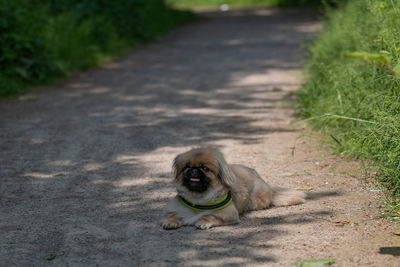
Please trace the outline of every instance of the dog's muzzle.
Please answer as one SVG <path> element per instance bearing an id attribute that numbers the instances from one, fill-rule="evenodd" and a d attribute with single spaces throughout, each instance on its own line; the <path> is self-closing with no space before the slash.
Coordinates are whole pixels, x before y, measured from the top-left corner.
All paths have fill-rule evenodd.
<path id="1" fill-rule="evenodd" d="M 198 192 L 202 192 L 206 191 L 209 185 L 210 181 L 210 180 L 202 171 L 195 167 L 190 169 L 184 174 L 184 185 L 191 191 Z"/>
<path id="2" fill-rule="evenodd" d="M 200 173 L 198 169 L 196 168 L 191 169 L 188 173 L 188 174 L 190 181 L 198 182 L 200 181 L 199 174 Z"/>

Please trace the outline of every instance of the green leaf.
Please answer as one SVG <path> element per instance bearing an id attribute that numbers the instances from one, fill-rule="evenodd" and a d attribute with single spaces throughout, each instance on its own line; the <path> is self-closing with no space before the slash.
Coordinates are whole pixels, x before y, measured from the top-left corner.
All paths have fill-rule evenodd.
<path id="1" fill-rule="evenodd" d="M 49 255 L 46 259 L 47 261 L 51 261 L 55 259 L 57 256 L 56 254 L 53 254 Z"/>
<path id="2" fill-rule="evenodd" d="M 394 67 L 393 68 L 394 73 L 395 71 L 396 76 L 400 77 L 400 63 L 398 64 Z"/>
<path id="3" fill-rule="evenodd" d="M 345 52 L 345 55 L 352 58 L 358 58 L 366 60 L 377 61 L 387 65 L 389 65 L 391 59 L 389 55 L 386 54 L 388 53 L 377 53 L 359 52 Z"/>
<path id="4" fill-rule="evenodd" d="M 342 145 L 340 141 L 332 134 L 330 134 L 330 136 L 338 145 Z"/>
<path id="5" fill-rule="evenodd" d="M 300 260 L 293 263 L 295 265 L 302 267 L 323 267 L 328 266 L 336 262 L 336 260 L 334 259 L 318 259 L 320 260 L 313 259 L 309 259 L 307 260 Z"/>

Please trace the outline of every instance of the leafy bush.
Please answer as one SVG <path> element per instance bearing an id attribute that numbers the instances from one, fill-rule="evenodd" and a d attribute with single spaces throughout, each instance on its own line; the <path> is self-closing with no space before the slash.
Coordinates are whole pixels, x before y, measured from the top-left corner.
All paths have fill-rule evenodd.
<path id="1" fill-rule="evenodd" d="M 44 0 L 40 1 L 20 0 L 0 0 L 0 97 L 19 93 L 29 86 L 42 83 L 59 76 L 64 75 L 71 71 L 85 68 L 95 65 L 105 58 L 117 54 L 123 49 L 136 44 L 149 41 L 178 24 L 184 22 L 192 17 L 191 13 L 173 10 L 167 7 L 162 0 Z"/>
<path id="2" fill-rule="evenodd" d="M 19 89 L 23 80 L 39 80 L 43 79 L 43 74 L 54 71 L 51 65 L 51 56 L 47 53 L 47 49 L 45 41 L 39 37 L 42 29 L 46 22 L 41 16 L 43 13 L 43 9 L 37 9 L 36 12 L 29 12 L 32 6 L 28 1 L 2 1 L 0 5 L 0 67 L 1 71 L 0 76 L 0 94 L 10 94 Z M 19 4 L 25 5 L 25 7 L 20 7 Z"/>
<path id="3" fill-rule="evenodd" d="M 382 0 L 349 0 L 343 9 L 328 12 L 327 18 L 324 29 L 318 40 L 310 48 L 311 59 L 308 65 L 308 70 L 310 77 L 300 92 L 298 101 L 303 117 L 309 118 L 313 125 L 328 133 L 337 145 L 338 152 L 367 160 L 374 169 L 378 171 L 377 175 L 382 183 L 389 189 L 393 196 L 400 198 L 400 77 L 397 72 L 400 68 L 400 1 Z"/>

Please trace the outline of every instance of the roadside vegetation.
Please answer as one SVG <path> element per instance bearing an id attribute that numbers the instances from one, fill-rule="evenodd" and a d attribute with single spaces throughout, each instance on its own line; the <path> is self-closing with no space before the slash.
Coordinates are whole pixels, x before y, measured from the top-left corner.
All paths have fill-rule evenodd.
<path id="1" fill-rule="evenodd" d="M 288 6 L 292 7 L 313 6 L 317 6 L 321 4 L 321 0 L 166 0 L 168 4 L 177 6 L 182 7 L 205 7 L 212 8 L 219 7 L 222 5 L 228 5 L 232 7 L 271 7 L 284 6 L 288 7 Z"/>
<path id="2" fill-rule="evenodd" d="M 192 18 L 192 13 L 174 10 L 166 6 L 162 0 L 43 0 L 39 1 L 23 0 L 0 0 L 0 97 L 18 94 L 35 85 L 46 83 L 56 78 L 62 77 L 74 71 L 85 69 L 98 64 L 119 54 L 127 48 L 153 40 L 159 35 Z"/>
<path id="3" fill-rule="evenodd" d="M 337 10 L 328 10 L 324 28 L 318 39 L 310 48 L 310 60 L 307 68 L 309 77 L 299 94 L 298 102 L 302 117 L 307 120 L 315 127 L 321 129 L 336 146 L 337 152 L 361 159 L 370 175 L 376 178 L 393 200 L 389 208 L 393 215 L 400 219 L 400 35 L 400 0 L 349 0 L 345 5 Z"/>

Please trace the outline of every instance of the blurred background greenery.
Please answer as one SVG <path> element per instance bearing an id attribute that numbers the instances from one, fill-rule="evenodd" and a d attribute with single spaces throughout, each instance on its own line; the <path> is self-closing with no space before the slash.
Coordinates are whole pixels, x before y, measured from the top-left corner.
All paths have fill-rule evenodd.
<path id="1" fill-rule="evenodd" d="M 270 7 L 283 6 L 290 7 L 313 6 L 317 6 L 321 5 L 322 1 L 320 0 L 165 0 L 169 4 L 185 7 L 191 7 L 195 6 L 204 7 L 217 7 L 223 5 L 228 5 L 232 7 Z"/>
<path id="2" fill-rule="evenodd" d="M 274 7 L 278 6 L 287 7 L 294 7 L 315 6 L 319 6 L 324 2 L 320 0 L 166 0 L 167 4 L 183 7 L 218 7 L 222 5 L 228 5 L 232 7 Z"/>
<path id="3" fill-rule="evenodd" d="M 190 12 L 174 10 L 170 8 L 161 0 L 43 0 L 39 1 L 23 0 L 0 0 L 0 96 L 15 95 L 34 85 L 46 83 L 57 77 L 64 76 L 72 71 L 81 70 L 100 63 L 120 53 L 125 49 L 141 43 L 150 41 L 172 28 L 191 19 L 194 15 Z"/>

